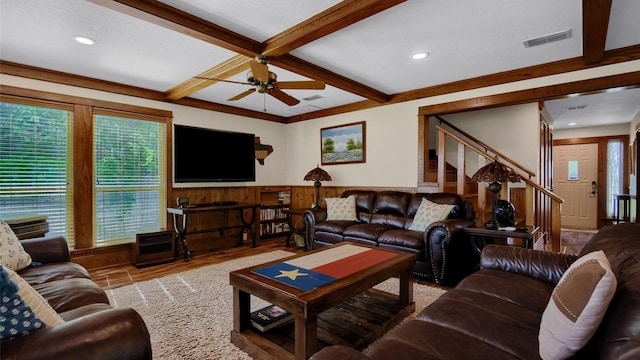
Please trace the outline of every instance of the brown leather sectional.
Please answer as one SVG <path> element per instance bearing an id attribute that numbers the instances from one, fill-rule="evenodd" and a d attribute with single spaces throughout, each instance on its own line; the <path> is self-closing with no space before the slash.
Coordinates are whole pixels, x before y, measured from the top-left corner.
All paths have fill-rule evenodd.
<path id="1" fill-rule="evenodd" d="M 42 329 L 20 337 L 1 341 L 0 358 L 4 360 L 15 359 L 27 360 L 44 359 L 152 359 L 150 336 L 144 321 L 135 310 L 127 307 L 112 308 L 109 304 L 109 300 L 102 288 L 92 281 L 87 271 L 80 265 L 70 262 L 70 256 L 66 240 L 62 237 L 45 237 L 20 241 L 24 248 L 38 265 L 28 267 L 18 272 L 38 293 L 44 297 L 55 311 L 64 319 L 66 323 L 50 328 Z"/>
<path id="2" fill-rule="evenodd" d="M 558 281 L 570 265 L 578 256 L 558 254 L 502 245 L 488 245 L 483 250 L 481 257 L 481 269 L 466 278 L 417 315 L 416 319 L 401 325 L 396 331 L 374 345 L 371 351 L 366 354 L 344 346 L 327 347 L 313 356 L 312 360 L 337 359 L 399 359 L 540 359 L 538 336 L 542 314 Z M 571 357 L 577 359 L 640 359 L 640 224 L 625 223 L 602 228 L 581 251 L 580 256 L 598 250 L 603 250 L 617 279 L 616 292 L 598 329 L 587 345 Z"/>
<path id="3" fill-rule="evenodd" d="M 356 201 L 357 221 L 332 220 L 327 222 L 327 209 L 314 209 L 305 213 L 304 218 L 306 225 L 306 248 L 310 249 L 331 245 L 345 241 L 349 241 L 412 253 L 416 255 L 416 264 L 414 272 L 417 276 L 428 279 L 440 284 L 453 284 L 473 271 L 478 262 L 478 255 L 473 249 L 467 236 L 459 230 L 474 223 L 475 213 L 473 205 L 456 194 L 448 193 L 413 193 L 393 191 L 348 190 L 341 195 L 342 199 L 354 194 Z M 457 205 L 447 219 L 433 223 L 423 232 L 409 230 L 423 197 L 435 203 Z"/>

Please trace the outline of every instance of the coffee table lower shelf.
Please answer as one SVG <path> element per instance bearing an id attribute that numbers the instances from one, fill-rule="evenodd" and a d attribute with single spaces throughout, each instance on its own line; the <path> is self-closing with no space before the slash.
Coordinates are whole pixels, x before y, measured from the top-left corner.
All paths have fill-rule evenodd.
<path id="1" fill-rule="evenodd" d="M 370 289 L 318 315 L 318 350 L 329 345 L 344 345 L 360 350 L 365 348 L 415 311 L 415 302 L 407 305 L 400 302 L 397 295 L 390 294 L 376 289 Z M 294 324 L 290 323 L 263 333 L 253 328 L 241 332 L 231 331 L 231 340 L 238 348 L 242 349 L 255 359 L 294 359 Z"/>

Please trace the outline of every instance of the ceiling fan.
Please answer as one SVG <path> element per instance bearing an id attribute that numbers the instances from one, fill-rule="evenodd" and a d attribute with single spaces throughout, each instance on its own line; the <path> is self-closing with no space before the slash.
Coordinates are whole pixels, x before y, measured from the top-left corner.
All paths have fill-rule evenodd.
<path id="1" fill-rule="evenodd" d="M 251 70 L 247 72 L 247 81 L 243 82 L 220 79 L 204 78 L 202 79 L 214 80 L 223 82 L 234 83 L 253 86 L 251 88 L 230 98 L 226 101 L 233 101 L 241 99 L 255 92 L 271 95 L 278 100 L 290 106 L 298 104 L 299 100 L 282 91 L 282 89 L 323 90 L 326 84 L 322 81 L 311 80 L 307 81 L 277 81 L 277 75 L 273 72 L 269 71 L 267 64 L 269 59 L 261 55 L 254 58 L 250 63 Z"/>

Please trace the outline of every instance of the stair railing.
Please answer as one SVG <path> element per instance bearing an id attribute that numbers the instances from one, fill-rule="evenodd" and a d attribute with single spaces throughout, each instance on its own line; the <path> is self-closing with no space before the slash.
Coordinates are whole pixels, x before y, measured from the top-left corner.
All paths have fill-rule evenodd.
<path id="1" fill-rule="evenodd" d="M 540 227 L 538 240 L 542 239 L 546 245 L 550 240 L 551 250 L 556 252 L 560 251 L 560 231 L 561 227 L 560 208 L 564 200 L 541 186 L 530 178 L 536 175 L 519 164 L 479 141 L 461 131 L 447 122 L 446 125 L 459 132 L 467 139 L 440 125 L 435 125 L 438 132 L 438 191 L 444 191 L 445 177 L 445 168 L 447 163 L 455 164 L 457 171 L 456 189 L 458 194 L 465 196 L 465 190 L 467 155 L 467 148 L 478 154 L 478 169 L 489 161 L 494 161 L 496 156 L 510 165 L 521 176 L 525 186 L 525 207 L 524 212 L 525 224 Z M 486 201 L 486 186 L 478 186 L 478 209 L 480 214 L 484 214 L 491 207 Z M 457 142 L 457 151 L 456 161 L 447 161 L 446 146 L 447 137 Z M 508 189 L 503 186 L 501 197 L 506 198 Z M 546 207 L 540 204 L 549 204 Z M 478 145 L 471 144 L 476 141 Z M 535 210 L 538 203 L 539 209 Z"/>

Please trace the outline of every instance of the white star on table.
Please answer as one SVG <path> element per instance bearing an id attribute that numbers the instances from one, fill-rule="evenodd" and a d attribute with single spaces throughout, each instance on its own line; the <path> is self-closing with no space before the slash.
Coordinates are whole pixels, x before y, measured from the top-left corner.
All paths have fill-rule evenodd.
<path id="1" fill-rule="evenodd" d="M 292 280 L 297 280 L 295 279 L 299 276 L 305 276 L 310 274 L 304 273 L 300 273 L 298 268 L 290 271 L 283 270 L 279 270 L 281 274 L 280 275 L 276 275 L 275 278 L 286 277 Z"/>

